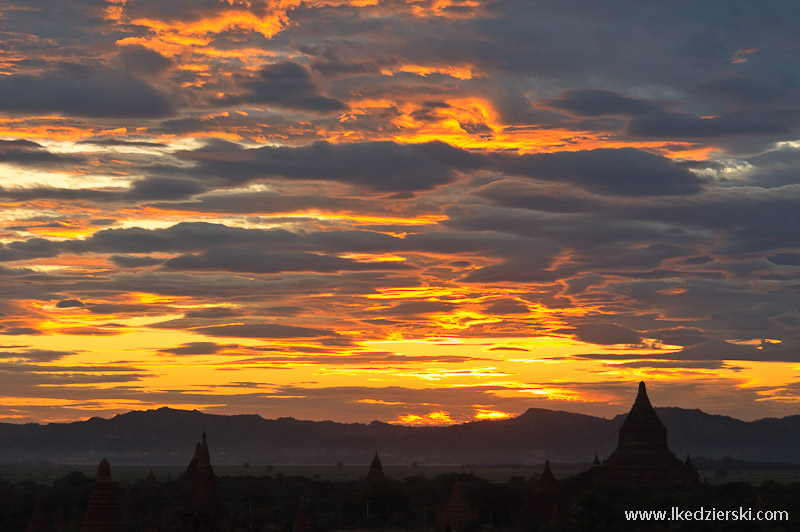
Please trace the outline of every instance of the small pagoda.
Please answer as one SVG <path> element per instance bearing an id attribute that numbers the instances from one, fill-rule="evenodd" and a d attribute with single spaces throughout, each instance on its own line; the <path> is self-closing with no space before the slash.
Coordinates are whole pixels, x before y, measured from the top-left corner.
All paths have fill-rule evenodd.
<path id="1" fill-rule="evenodd" d="M 478 515 L 473 506 L 466 503 L 462 496 L 458 482 L 455 482 L 452 489 L 448 502 L 437 509 L 435 521 L 435 528 L 436 532 L 458 532 L 459 528 L 466 523 L 478 523 Z"/>
<path id="2" fill-rule="evenodd" d="M 385 479 L 385 475 L 383 471 L 382 464 L 378 455 L 377 450 L 370 465 L 369 471 L 367 475 L 367 481 L 372 482 L 381 481 Z"/>
<path id="3" fill-rule="evenodd" d="M 617 448 L 599 467 L 595 466 L 598 479 L 602 482 L 657 484 L 696 483 L 700 480 L 698 474 L 690 462 L 683 462 L 668 448 L 666 428 L 658 417 L 648 398 L 645 383 L 640 381 L 637 397 L 629 413 L 619 430 L 619 439 Z"/>
<path id="4" fill-rule="evenodd" d="M 112 481 L 110 464 L 107 459 L 103 458 L 99 465 L 94 489 L 91 494 L 81 530 L 83 532 L 118 532 L 125 529 L 122 513 L 119 506 L 117 494 Z"/>
<path id="5" fill-rule="evenodd" d="M 217 496 L 217 480 L 210 461 L 210 454 L 205 432 L 203 432 L 201 442 L 197 443 L 194 455 L 181 479 L 181 485 L 183 493 L 182 516 L 182 523 L 178 529 L 182 531 L 203 532 L 211 532 L 219 529 L 223 512 Z"/>

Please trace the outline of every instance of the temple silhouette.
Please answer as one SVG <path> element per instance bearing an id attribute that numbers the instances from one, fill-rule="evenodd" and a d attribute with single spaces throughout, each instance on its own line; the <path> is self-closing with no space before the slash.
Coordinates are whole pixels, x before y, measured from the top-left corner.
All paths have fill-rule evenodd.
<path id="1" fill-rule="evenodd" d="M 436 532 L 458 532 L 460 527 L 466 524 L 473 524 L 479 521 L 478 515 L 473 506 L 464 501 L 458 482 L 454 482 L 449 499 L 447 503 L 437 508 L 435 520 L 435 528 Z"/>
<path id="2" fill-rule="evenodd" d="M 638 392 L 634 404 L 619 430 L 619 437 L 617 449 L 599 465 L 595 465 L 592 469 L 600 482 L 614 482 L 656 484 L 695 483 L 699 482 L 699 475 L 688 456 L 686 462 L 681 461 L 668 447 L 666 428 L 658 417 L 648 398 L 645 384 L 642 380 L 639 384 Z"/>
<path id="3" fill-rule="evenodd" d="M 385 479 L 385 473 L 384 475 L 382 464 L 378 455 L 377 450 L 370 465 L 369 471 L 367 476 L 367 480 L 371 482 L 376 482 Z"/>
<path id="4" fill-rule="evenodd" d="M 201 441 L 196 444 L 195 453 L 181 479 L 181 485 L 183 492 L 183 503 L 179 510 L 180 518 L 179 530 L 198 532 L 210 532 L 223 528 L 220 522 L 224 516 L 218 498 L 216 476 L 211 465 L 209 449 L 205 432 L 203 432 Z"/>
<path id="5" fill-rule="evenodd" d="M 123 529 L 123 516 L 118 503 L 117 494 L 112 481 L 110 464 L 107 459 L 103 458 L 99 465 L 94 489 L 91 494 L 81 530 L 83 532 L 109 532 Z"/>

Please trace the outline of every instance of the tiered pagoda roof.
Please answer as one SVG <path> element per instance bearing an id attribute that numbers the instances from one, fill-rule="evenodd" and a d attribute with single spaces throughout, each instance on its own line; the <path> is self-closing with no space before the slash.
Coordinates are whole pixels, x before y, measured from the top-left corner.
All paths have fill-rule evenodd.
<path id="1" fill-rule="evenodd" d="M 678 459 L 668 447 L 666 428 L 658 417 L 648 398 L 645 383 L 640 381 L 637 397 L 629 413 L 619 430 L 618 448 L 598 467 L 598 477 L 601 481 L 660 484 L 669 483 L 693 483 L 698 481 L 698 475 L 691 463 L 687 464 Z"/>
<path id="2" fill-rule="evenodd" d="M 378 455 L 377 450 L 370 465 L 370 468 L 367 477 L 367 481 L 372 481 L 381 480 L 385 478 L 381 462 Z"/>
<path id="3" fill-rule="evenodd" d="M 124 529 L 123 517 L 118 504 L 117 494 L 112 481 L 110 464 L 107 459 L 103 458 L 99 465 L 95 486 L 90 498 L 87 510 L 83 521 L 82 532 L 118 532 Z"/>
<path id="4" fill-rule="evenodd" d="M 437 532 L 458 532 L 459 528 L 466 523 L 474 522 L 478 521 L 478 515 L 472 505 L 467 504 L 464 500 L 458 482 L 455 482 L 451 491 L 448 503 L 438 508 L 436 514 L 436 519 L 435 523 Z"/>

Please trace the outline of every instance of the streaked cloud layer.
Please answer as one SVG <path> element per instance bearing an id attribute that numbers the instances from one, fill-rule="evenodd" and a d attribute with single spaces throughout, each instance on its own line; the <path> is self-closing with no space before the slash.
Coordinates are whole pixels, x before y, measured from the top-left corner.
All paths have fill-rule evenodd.
<path id="1" fill-rule="evenodd" d="M 0 418 L 13 421 L 66 420 L 166 405 L 224 412 L 341 420 L 440 423 L 508 416 L 532 406 L 612 415 L 626 409 L 634 382 L 646 378 L 656 404 L 692 407 L 748 419 L 797 413 L 800 364 L 800 77 L 800 9 L 792 2 L 671 3 L 442 0 L 185 0 L 9 0 L 0 10 Z"/>

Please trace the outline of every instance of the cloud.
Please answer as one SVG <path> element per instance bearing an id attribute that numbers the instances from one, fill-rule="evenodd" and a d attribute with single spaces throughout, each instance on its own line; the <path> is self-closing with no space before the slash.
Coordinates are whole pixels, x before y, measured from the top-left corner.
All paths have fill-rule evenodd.
<path id="1" fill-rule="evenodd" d="M 113 61 L 118 66 L 119 70 L 136 75 L 156 75 L 174 66 L 174 62 L 169 58 L 154 50 L 141 46 L 134 45 L 130 46 L 123 46 Z"/>
<path id="2" fill-rule="evenodd" d="M 139 227 L 120 229 L 107 229 L 96 232 L 90 238 L 63 246 L 81 252 L 147 253 L 161 251 L 173 251 L 196 250 L 223 245 L 277 245 L 294 242 L 298 236 L 284 229 L 264 230 L 248 229 L 204 222 L 182 222 L 165 229 L 144 229 Z"/>
<path id="3" fill-rule="evenodd" d="M 158 350 L 162 353 L 182 356 L 185 355 L 204 355 L 217 354 L 222 349 L 232 347 L 236 347 L 235 345 L 231 346 L 223 345 L 212 342 L 188 342 L 177 347 Z"/>
<path id="4" fill-rule="evenodd" d="M 708 339 L 708 334 L 699 328 L 693 327 L 675 327 L 677 328 L 658 329 L 650 330 L 642 332 L 642 335 L 647 338 L 653 338 L 665 344 L 683 346 L 691 346 L 696 345 Z"/>
<path id="5" fill-rule="evenodd" d="M 315 329 L 311 328 L 270 323 L 250 323 L 246 324 L 239 324 L 198 327 L 191 330 L 197 333 L 212 336 L 250 338 L 278 339 L 285 338 L 307 338 L 330 337 L 337 335 L 333 332 L 321 329 Z"/>
<path id="6" fill-rule="evenodd" d="M 0 140 L 0 163 L 10 163 L 19 165 L 34 166 L 71 166 L 80 163 L 85 162 L 85 158 L 80 155 L 57 154 L 49 151 L 39 144 L 28 140 L 21 139 L 19 140 Z M 0 80 L 0 87 L 2 87 L 2 80 Z"/>
<path id="7" fill-rule="evenodd" d="M 150 177 L 134 181 L 125 196 L 133 200 L 171 200 L 187 198 L 205 191 L 207 189 L 202 184 L 196 181 L 188 179 L 161 177 Z"/>
<path id="8" fill-rule="evenodd" d="M 28 349 L 24 351 L 10 351 L 0 350 L 0 359 L 21 359 L 30 362 L 51 362 L 75 354 L 74 351 L 45 350 L 41 349 Z M 0 365 L 0 369 L 4 367 L 3 364 L 7 364 L 3 361 Z"/>
<path id="9" fill-rule="evenodd" d="M 749 361 L 776 361 L 797 362 L 800 358 L 800 344 L 797 340 L 775 344 L 770 342 L 763 342 L 757 345 L 744 345 L 731 343 L 724 340 L 714 338 L 700 344 L 686 347 L 673 354 L 671 358 L 678 360 L 726 360 Z"/>
<path id="10" fill-rule="evenodd" d="M 788 252 L 783 252 L 767 257 L 767 260 L 775 264 L 781 265 L 792 266 L 800 266 L 800 253 Z"/>
<path id="11" fill-rule="evenodd" d="M 666 139 L 699 139 L 735 136 L 747 136 L 767 134 L 787 134 L 790 130 L 791 118 L 781 114 L 777 116 L 770 116 L 761 110 L 757 112 L 741 111 L 717 117 L 709 118 L 673 113 L 660 113 L 636 117 L 629 121 L 625 128 L 625 132 L 630 135 L 652 138 Z M 785 113 L 786 109 L 779 112 Z"/>
<path id="12" fill-rule="evenodd" d="M 221 98 L 220 104 L 237 104 L 244 103 L 272 105 L 289 109 L 317 113 L 327 113 L 345 111 L 349 107 L 342 101 L 322 95 L 312 81 L 309 71 L 299 64 L 287 61 L 266 65 L 254 76 L 238 80 L 238 85 L 245 90 L 243 94 Z"/>
<path id="13" fill-rule="evenodd" d="M 168 268 L 182 270 L 222 270 L 240 272 L 265 273 L 276 273 L 290 271 L 303 271 L 326 272 L 380 270 L 395 270 L 408 269 L 407 264 L 392 262 L 364 262 L 336 257 L 304 252 L 286 253 L 266 253 L 259 250 L 247 249 L 212 249 L 197 255 L 185 255 L 167 260 L 164 265 Z"/>
<path id="14" fill-rule="evenodd" d="M 61 300 L 56 303 L 56 308 L 67 308 L 84 307 L 85 305 L 80 301 L 76 299 L 64 299 L 66 300 Z"/>
<path id="15" fill-rule="evenodd" d="M 701 189 L 701 181 L 697 176 L 669 159 L 631 148 L 601 149 L 572 152 L 563 152 L 502 157 L 497 160 L 496 167 L 510 174 L 524 176 L 546 181 L 553 181 L 577 185 L 597 193 L 615 196 L 686 195 L 697 194 Z"/>
<path id="16" fill-rule="evenodd" d="M 122 71 L 116 71 L 70 64 L 65 64 L 42 74 L 16 74 L 0 77 L 0 110 L 13 114 L 28 113 L 60 113 L 70 116 L 103 117 L 151 117 L 166 116 L 174 113 L 174 105 L 170 98 L 147 83 Z"/>
<path id="17" fill-rule="evenodd" d="M 501 299 L 503 300 L 492 301 L 486 308 L 486 312 L 492 314 L 502 314 L 506 315 L 511 314 L 525 314 L 531 312 L 527 305 L 520 301 L 513 299 Z"/>
<path id="18" fill-rule="evenodd" d="M 639 332 L 617 324 L 611 323 L 585 323 L 575 326 L 573 333 L 580 341 L 602 345 L 631 344 L 641 344 L 641 336 Z"/>
<path id="19" fill-rule="evenodd" d="M 310 145 L 298 147 L 267 147 L 244 149 L 237 145 L 216 143 L 199 150 L 181 153 L 182 158 L 196 162 L 198 172 L 234 183 L 242 183 L 260 179 L 277 177 L 296 180 L 337 181 L 366 187 L 386 192 L 397 192 L 427 190 L 454 181 L 458 172 L 478 168 L 483 164 L 479 158 L 467 152 L 438 141 L 407 145 L 386 141 L 334 144 L 319 140 Z"/>
<path id="20" fill-rule="evenodd" d="M 113 263 L 118 266 L 124 268 L 134 268 L 154 266 L 162 264 L 165 260 L 163 259 L 145 256 L 117 255 L 112 255 L 110 258 Z"/>
<path id="21" fill-rule="evenodd" d="M 659 110 L 659 106 L 651 102 L 629 98 L 611 91 L 570 89 L 564 91 L 556 97 L 545 102 L 551 106 L 579 116 L 594 117 L 608 115 L 615 115 L 632 116 L 652 113 Z"/>
<path id="22" fill-rule="evenodd" d="M 29 327 L 8 327 L 0 329 L 0 334 L 10 336 L 37 335 L 45 334 L 43 332 L 37 329 Z"/>

